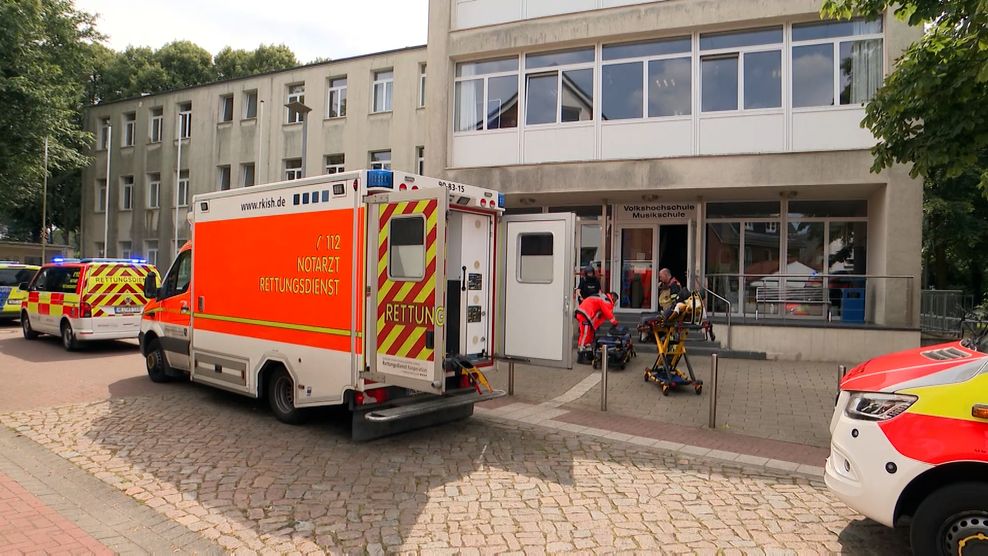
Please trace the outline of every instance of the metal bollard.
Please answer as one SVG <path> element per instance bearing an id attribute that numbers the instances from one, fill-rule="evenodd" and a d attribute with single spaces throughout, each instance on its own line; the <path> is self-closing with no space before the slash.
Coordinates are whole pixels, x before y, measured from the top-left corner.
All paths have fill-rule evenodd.
<path id="1" fill-rule="evenodd" d="M 842 380 L 845 376 L 847 372 L 847 365 L 837 365 L 837 376 L 838 390 Z"/>
<path id="2" fill-rule="evenodd" d="M 508 384 L 508 395 L 513 396 L 514 394 L 515 363 L 513 360 L 509 360 L 508 365 L 509 365 Z"/>
<path id="3" fill-rule="evenodd" d="M 718 356 L 716 353 L 711 355 L 711 374 L 710 393 L 709 412 L 708 427 L 712 429 L 716 429 L 716 413 L 718 385 L 718 373 L 719 371 Z"/>
<path id="4" fill-rule="evenodd" d="M 601 355 L 602 359 L 601 368 L 602 375 L 601 384 L 601 411 L 607 411 L 607 388 L 608 366 L 608 357 L 607 346 L 603 345 L 601 348 Z"/>

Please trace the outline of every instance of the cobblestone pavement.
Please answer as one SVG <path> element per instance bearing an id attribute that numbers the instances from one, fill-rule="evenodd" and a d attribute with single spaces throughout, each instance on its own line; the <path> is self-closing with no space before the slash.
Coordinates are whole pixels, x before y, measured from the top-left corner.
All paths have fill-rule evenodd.
<path id="1" fill-rule="evenodd" d="M 819 447 L 829 447 L 829 427 L 836 395 L 836 366 L 832 363 L 722 359 L 719 364 L 718 409 L 718 429 L 768 439 L 807 444 Z M 643 369 L 654 362 L 654 354 L 641 353 L 625 370 L 612 370 L 608 376 L 608 410 L 613 413 L 690 427 L 705 427 L 708 421 L 710 392 L 710 357 L 695 357 L 690 360 L 698 377 L 708 386 L 699 397 L 686 387 L 663 397 L 657 385 L 643 382 Z M 578 366 L 570 370 L 517 364 L 514 392 L 519 399 L 534 402 L 549 401 L 564 393 L 583 378 L 600 373 L 587 366 Z M 599 384 L 565 407 L 592 410 L 600 409 L 600 389 Z M 503 363 L 489 377 L 497 388 L 507 389 L 507 365 Z"/>
<path id="2" fill-rule="evenodd" d="M 3 413 L 0 421 L 172 521 L 230 550 L 276 553 L 357 552 L 459 552 L 466 553 L 603 551 L 765 553 L 807 553 L 848 552 L 900 554 L 907 548 L 902 534 L 863 520 L 834 500 L 819 481 L 675 455 L 619 442 L 521 424 L 507 425 L 480 418 L 362 444 L 351 443 L 339 415 L 327 411 L 306 427 L 291 427 L 278 423 L 257 403 L 189 383 L 162 389 L 159 395 L 116 398 L 90 403 Z"/>

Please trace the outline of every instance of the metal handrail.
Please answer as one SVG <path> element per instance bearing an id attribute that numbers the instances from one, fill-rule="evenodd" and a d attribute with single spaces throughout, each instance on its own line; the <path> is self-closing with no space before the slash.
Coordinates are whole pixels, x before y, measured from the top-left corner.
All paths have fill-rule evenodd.
<path id="1" fill-rule="evenodd" d="M 731 317 L 733 313 L 733 305 L 731 301 L 710 290 L 709 288 L 704 288 L 705 294 L 709 295 L 727 304 L 726 318 L 727 322 L 727 335 L 726 346 L 729 351 L 732 347 L 731 340 L 732 322 Z M 705 303 L 705 308 L 710 307 L 709 303 Z"/>

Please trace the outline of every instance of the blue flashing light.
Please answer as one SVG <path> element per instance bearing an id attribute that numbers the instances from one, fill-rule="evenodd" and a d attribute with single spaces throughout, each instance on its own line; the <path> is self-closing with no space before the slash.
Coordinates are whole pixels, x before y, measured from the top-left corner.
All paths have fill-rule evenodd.
<path id="1" fill-rule="evenodd" d="M 135 264 L 146 264 L 148 260 L 144 259 L 138 258 L 134 258 L 129 261 Z"/>
<path id="2" fill-rule="evenodd" d="M 62 263 L 66 260 L 65 259 L 61 257 L 57 257 L 52 259 L 52 262 L 58 264 Z"/>
<path id="3" fill-rule="evenodd" d="M 503 209 L 505 208 L 505 196 L 502 192 L 497 194 L 498 207 L 499 207 Z"/>
<path id="4" fill-rule="evenodd" d="M 393 172 L 389 170 L 369 170 L 367 173 L 367 187 L 374 187 L 393 188 Z"/>

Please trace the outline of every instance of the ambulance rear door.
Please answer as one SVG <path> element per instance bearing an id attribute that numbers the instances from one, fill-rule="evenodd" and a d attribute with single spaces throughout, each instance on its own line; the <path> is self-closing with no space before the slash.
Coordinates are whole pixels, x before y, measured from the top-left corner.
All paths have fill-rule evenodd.
<path id="1" fill-rule="evenodd" d="M 445 248 L 448 193 L 446 189 L 428 188 L 420 190 L 377 194 L 367 197 L 368 213 L 367 299 L 366 324 L 369 379 L 425 392 L 442 393 L 446 387 L 443 362 L 445 355 Z"/>
<path id="2" fill-rule="evenodd" d="M 572 275 L 575 255 L 575 215 L 571 213 L 509 215 L 502 219 L 500 242 L 503 261 L 499 266 L 504 269 L 503 309 L 501 323 L 503 351 L 507 356 L 528 359 L 537 364 L 567 368 L 572 368 L 574 309 L 574 283 Z"/>

